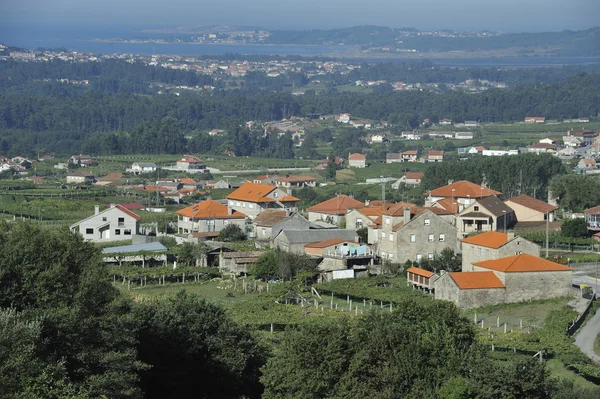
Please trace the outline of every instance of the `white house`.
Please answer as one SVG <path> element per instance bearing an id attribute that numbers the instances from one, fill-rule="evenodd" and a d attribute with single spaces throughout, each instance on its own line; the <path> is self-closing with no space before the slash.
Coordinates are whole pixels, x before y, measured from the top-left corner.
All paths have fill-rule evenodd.
<path id="1" fill-rule="evenodd" d="M 149 163 L 135 162 L 134 164 L 133 162 L 131 169 L 128 170 L 128 172 L 136 174 L 140 174 L 151 173 L 155 172 L 157 169 L 157 167 L 155 163 Z"/>
<path id="2" fill-rule="evenodd" d="M 70 226 L 70 230 L 79 233 L 87 240 L 97 242 L 105 242 L 127 240 L 131 240 L 133 235 L 139 234 L 139 225 L 140 217 L 126 208 L 119 205 L 112 204 L 109 208 L 101 212 L 99 206 L 95 206 L 95 214 Z"/>

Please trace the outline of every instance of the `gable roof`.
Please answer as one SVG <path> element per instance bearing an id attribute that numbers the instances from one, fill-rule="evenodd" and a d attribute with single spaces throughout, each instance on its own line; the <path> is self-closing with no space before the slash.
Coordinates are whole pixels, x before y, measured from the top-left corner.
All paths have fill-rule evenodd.
<path id="1" fill-rule="evenodd" d="M 469 213 L 478 212 L 474 210 L 475 203 L 479 205 L 479 206 L 484 208 L 497 217 L 501 216 L 505 213 L 514 213 L 514 210 L 507 205 L 495 196 L 490 196 L 478 200 L 471 205 L 465 209 L 465 212 L 468 208 Z M 468 214 L 462 214 L 459 216 L 467 216 Z"/>
<path id="2" fill-rule="evenodd" d="M 594 207 L 584 210 L 585 215 L 586 214 L 600 214 L 600 205 Z"/>
<path id="3" fill-rule="evenodd" d="M 499 279 L 493 272 L 480 271 L 482 272 L 449 272 L 448 274 L 461 290 L 470 289 L 494 289 L 505 288 L 504 284 Z"/>
<path id="4" fill-rule="evenodd" d="M 114 208 L 118 209 L 124 213 L 128 215 L 138 221 L 142 218 L 136 214 L 128 209 L 120 205 L 116 205 Z M 108 208 L 110 209 L 104 210 L 107 211 L 113 208 Z"/>
<path id="5" fill-rule="evenodd" d="M 366 156 L 362 154 L 358 153 L 353 153 L 355 154 L 350 154 L 348 159 L 349 161 L 354 160 L 366 160 Z"/>
<path id="6" fill-rule="evenodd" d="M 340 195 L 320 203 L 308 208 L 308 212 L 313 212 L 330 214 L 339 215 L 345 215 L 349 209 L 356 209 L 364 207 L 364 203 L 346 195 Z"/>
<path id="7" fill-rule="evenodd" d="M 497 249 L 508 242 L 508 234 L 492 231 L 490 231 L 462 239 L 461 242 L 480 246 Z"/>
<path id="8" fill-rule="evenodd" d="M 511 202 L 542 213 L 547 213 L 555 210 L 558 208 L 555 206 L 553 206 L 544 202 L 529 196 L 525 194 L 523 194 L 504 202 L 506 203 Z"/>
<path id="9" fill-rule="evenodd" d="M 138 221 L 142 218 L 130 210 L 129 210 L 120 205 L 117 205 L 113 207 L 110 207 L 102 211 L 97 214 L 94 214 L 75 223 L 70 226 L 70 228 L 72 228 L 81 224 L 89 220 L 99 216 L 114 209 L 116 209 L 122 212 L 131 217 L 137 221 Z"/>
<path id="10" fill-rule="evenodd" d="M 305 245 L 305 248 L 324 248 L 345 242 L 347 242 L 348 241 L 343 239 L 335 237 L 337 238 L 333 238 L 313 243 L 309 243 Z"/>
<path id="11" fill-rule="evenodd" d="M 406 172 L 405 177 L 407 179 L 422 179 L 424 175 L 424 173 L 420 172 Z"/>
<path id="12" fill-rule="evenodd" d="M 272 198 L 265 197 L 270 193 L 276 189 L 276 187 L 272 185 L 261 184 L 253 183 L 247 180 L 244 184 L 226 197 L 227 199 L 231 199 L 257 203 L 264 202 L 276 202 Z"/>
<path id="13" fill-rule="evenodd" d="M 436 197 L 467 197 L 478 198 L 501 194 L 501 192 L 473 183 L 469 181 L 462 180 L 437 188 L 426 193 L 426 195 L 430 195 Z"/>
<path id="14" fill-rule="evenodd" d="M 290 215 L 287 215 L 285 210 L 270 209 L 266 209 L 254 218 L 253 223 L 257 226 L 270 227 L 287 219 Z"/>
<path id="15" fill-rule="evenodd" d="M 573 271 L 573 269 L 538 257 L 527 254 L 521 254 L 493 260 L 489 260 L 473 263 L 473 265 L 492 270 L 503 272 L 533 272 L 556 271 Z"/>
<path id="16" fill-rule="evenodd" d="M 451 214 L 457 215 L 459 212 L 459 205 L 460 205 L 456 199 L 453 201 L 451 197 L 447 197 L 439 200 L 432 204 L 431 207 L 433 209 L 437 206 L 447 212 Z"/>
<path id="17" fill-rule="evenodd" d="M 314 177 L 310 176 L 284 176 L 286 177 L 281 177 L 273 178 L 273 181 L 282 182 L 312 182 L 317 180 Z M 261 179 L 257 178 L 254 180 L 265 180 Z M 264 178 L 266 179 L 267 177 Z"/>
<path id="18" fill-rule="evenodd" d="M 276 238 L 286 237 L 288 242 L 291 244 L 301 244 L 314 243 L 335 238 L 339 238 L 348 241 L 355 241 L 356 237 L 356 233 L 354 230 L 342 229 L 311 229 L 309 230 L 283 230 L 278 234 Z"/>
<path id="19" fill-rule="evenodd" d="M 233 210 L 230 215 L 228 207 L 214 200 L 207 200 L 177 211 L 176 214 L 184 216 L 194 219 L 241 219 L 246 218 L 246 215 L 240 212 Z"/>
<path id="20" fill-rule="evenodd" d="M 419 275 L 428 278 L 429 278 L 434 275 L 434 273 L 430 271 L 425 270 L 417 267 L 411 267 L 406 271 L 417 275 Z"/>

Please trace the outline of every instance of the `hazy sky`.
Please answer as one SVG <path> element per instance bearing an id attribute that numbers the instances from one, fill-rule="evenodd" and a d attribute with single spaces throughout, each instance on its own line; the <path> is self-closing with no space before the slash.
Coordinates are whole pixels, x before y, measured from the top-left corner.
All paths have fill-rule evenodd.
<path id="1" fill-rule="evenodd" d="M 0 24 L 9 25 L 52 24 L 98 25 L 102 24 L 148 26 L 189 26 L 211 24 L 227 24 L 261 26 L 266 28 L 301 29 L 344 27 L 369 24 L 396 27 L 414 27 L 420 29 L 440 29 L 447 28 L 457 30 L 484 29 L 510 31 L 557 31 L 565 29 L 580 30 L 600 25 L 600 0 L 362 0 L 120 0 L 0 0 Z"/>

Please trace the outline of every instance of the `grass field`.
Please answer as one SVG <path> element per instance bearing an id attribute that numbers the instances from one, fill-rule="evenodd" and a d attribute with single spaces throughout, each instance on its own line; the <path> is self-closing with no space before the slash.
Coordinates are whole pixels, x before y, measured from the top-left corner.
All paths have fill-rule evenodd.
<path id="1" fill-rule="evenodd" d="M 552 377 L 559 378 L 565 380 L 570 381 L 576 386 L 584 388 L 592 388 L 596 387 L 596 385 L 577 374 L 567 369 L 561 361 L 557 359 L 550 359 L 546 361 L 546 368 Z"/>

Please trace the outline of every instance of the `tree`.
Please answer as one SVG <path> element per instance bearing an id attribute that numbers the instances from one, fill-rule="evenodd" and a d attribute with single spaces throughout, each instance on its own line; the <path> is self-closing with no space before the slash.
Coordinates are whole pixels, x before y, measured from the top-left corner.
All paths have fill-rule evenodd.
<path id="1" fill-rule="evenodd" d="M 133 310 L 134 317 L 140 325 L 137 338 L 139 359 L 152 366 L 141 374 L 141 386 L 148 399 L 169 397 L 178 398 L 192 397 L 213 398 L 236 398 L 240 397 L 259 398 L 262 390 L 258 380 L 260 367 L 264 365 L 266 358 L 266 353 L 247 330 L 233 322 L 223 309 L 182 291 L 176 295 L 165 300 L 137 303 Z"/>
<path id="2" fill-rule="evenodd" d="M 235 224 L 229 224 L 222 229 L 217 239 L 220 241 L 226 242 L 243 241 L 247 239 L 247 235 L 242 229 L 241 227 Z"/>
<path id="3" fill-rule="evenodd" d="M 256 262 L 249 267 L 249 273 L 254 276 L 261 279 L 271 279 L 277 275 L 277 255 L 275 251 L 268 251 L 259 256 Z"/>
<path id="4" fill-rule="evenodd" d="M 359 238 L 361 243 L 367 243 L 368 241 L 368 227 L 364 226 L 358 229 L 357 230 L 357 234 Z"/>
<path id="5" fill-rule="evenodd" d="M 179 247 L 177 251 L 177 260 L 184 266 L 198 266 L 201 262 L 209 248 L 206 244 L 202 243 L 198 244 L 194 244 L 186 242 Z"/>
<path id="6" fill-rule="evenodd" d="M 561 234 L 567 237 L 578 238 L 583 238 L 588 236 L 587 224 L 585 219 L 581 218 L 575 219 L 568 219 L 564 220 L 561 226 Z"/>
<path id="7" fill-rule="evenodd" d="M 326 179 L 329 181 L 335 181 L 336 177 L 337 166 L 335 160 L 335 154 L 331 153 L 328 158 L 326 172 Z"/>

